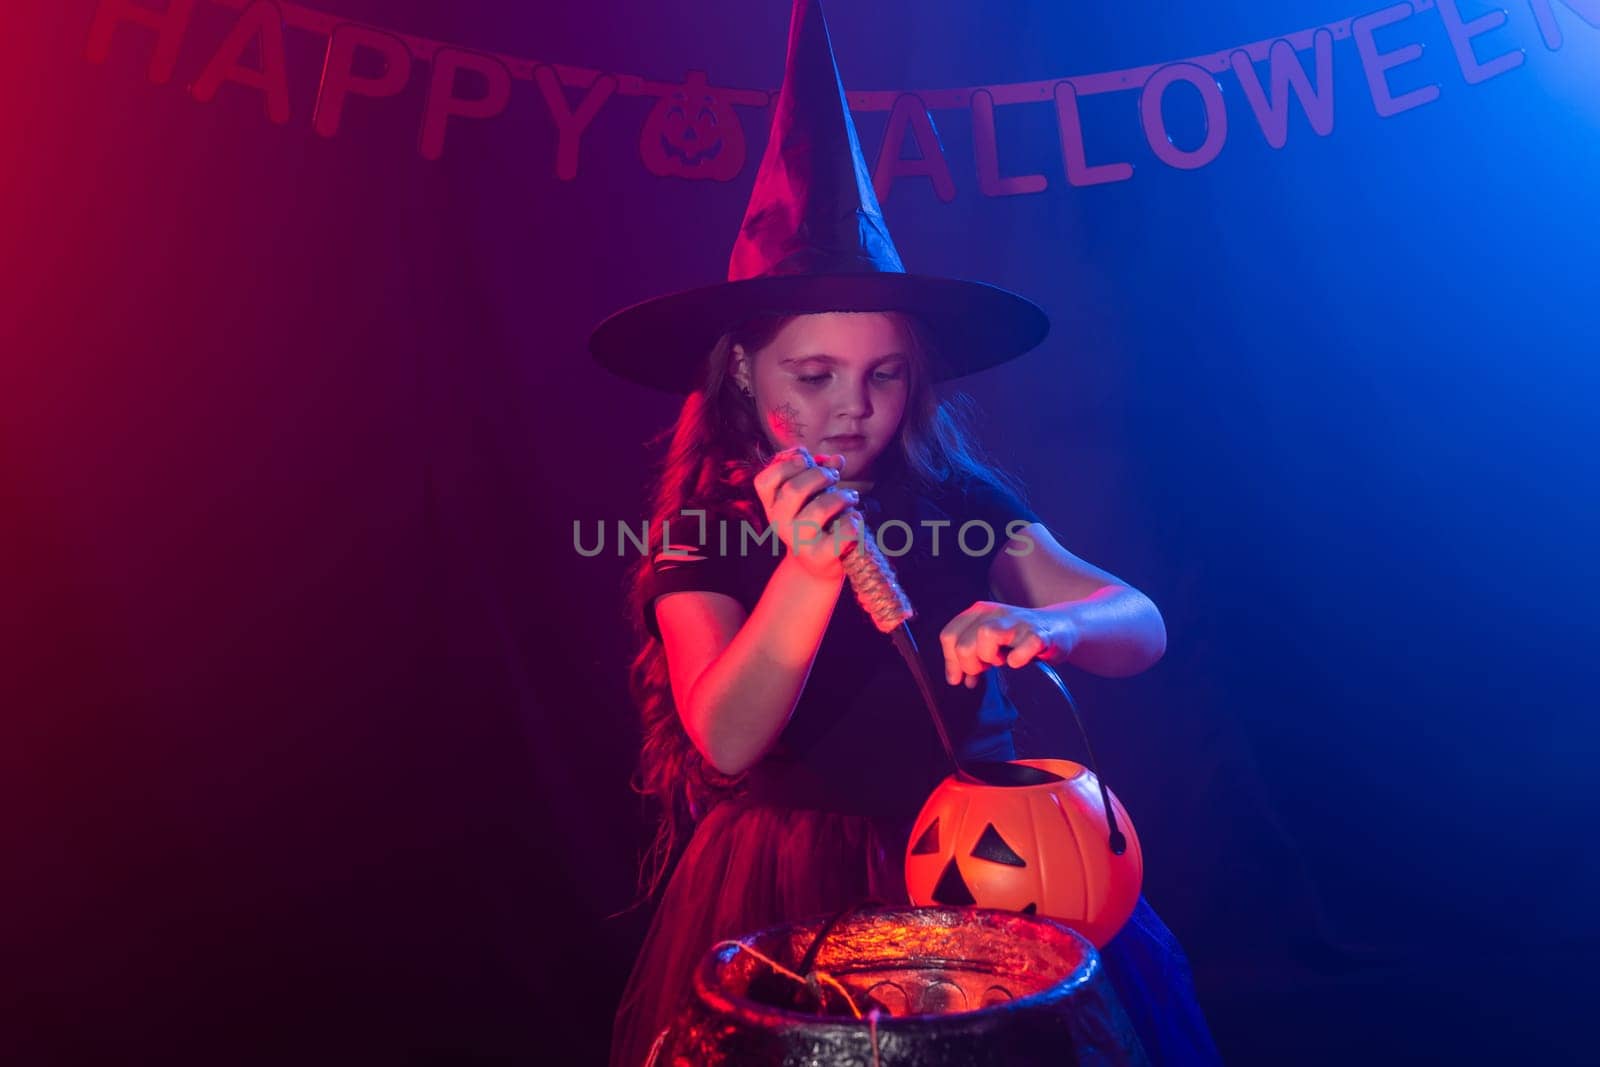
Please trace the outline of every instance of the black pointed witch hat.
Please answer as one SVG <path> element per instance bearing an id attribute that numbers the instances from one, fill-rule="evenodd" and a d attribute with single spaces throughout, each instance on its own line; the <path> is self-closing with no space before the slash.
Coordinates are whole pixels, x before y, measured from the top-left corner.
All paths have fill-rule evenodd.
<path id="1" fill-rule="evenodd" d="M 848 109 L 819 0 L 793 0 L 784 82 L 775 105 L 770 135 L 730 263 L 727 282 L 657 297 L 612 314 L 591 333 L 589 349 L 600 365 L 632 381 L 682 394 L 702 386 L 709 351 L 723 333 L 744 320 L 765 313 L 898 310 L 917 314 L 931 330 L 934 341 L 932 377 L 936 381 L 971 373 L 1022 355 L 1042 341 L 1050 325 L 1042 309 L 1021 296 L 987 283 L 907 273 L 889 235 Z"/>

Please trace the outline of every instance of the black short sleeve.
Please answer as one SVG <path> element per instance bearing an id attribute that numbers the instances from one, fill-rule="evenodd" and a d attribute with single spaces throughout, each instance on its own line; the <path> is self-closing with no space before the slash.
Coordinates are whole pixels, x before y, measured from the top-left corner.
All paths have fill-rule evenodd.
<path id="1" fill-rule="evenodd" d="M 670 541 L 653 555 L 646 574 L 643 604 L 644 625 L 650 635 L 659 639 L 660 633 L 655 613 L 655 600 L 664 594 L 681 591 L 706 591 L 726 593 L 747 606 L 747 574 L 738 556 L 720 551 L 715 519 L 708 522 L 707 536 L 702 538 L 698 523 L 692 519 L 669 523 Z"/>
<path id="2" fill-rule="evenodd" d="M 1043 522 L 1042 518 L 1014 492 L 1000 485 L 976 479 L 971 479 L 961 483 L 954 509 L 958 532 L 961 526 L 974 520 L 984 522 L 993 533 L 993 542 L 982 556 L 989 560 L 1004 547 L 1009 539 L 1008 526 L 1016 522 L 1028 523 Z M 963 540 L 975 553 L 988 542 L 988 534 L 979 527 L 969 529 Z"/>
<path id="3" fill-rule="evenodd" d="M 1044 520 L 1016 494 L 1000 485 L 974 479 L 967 483 L 963 510 L 993 524 L 997 531 L 1003 531 L 1006 524 L 1017 519 L 1030 523 Z"/>

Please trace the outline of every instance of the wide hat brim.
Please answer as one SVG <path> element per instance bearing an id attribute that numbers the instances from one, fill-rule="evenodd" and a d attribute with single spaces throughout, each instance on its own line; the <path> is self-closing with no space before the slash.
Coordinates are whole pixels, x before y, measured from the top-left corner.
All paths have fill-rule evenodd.
<path id="1" fill-rule="evenodd" d="M 687 393 L 704 386 L 710 350 L 726 331 L 749 318 L 771 313 L 802 314 L 835 311 L 903 311 L 917 315 L 933 333 L 930 369 L 932 381 L 948 380 L 998 365 L 1034 349 L 1049 332 L 1049 320 L 1042 308 L 1016 293 L 983 282 L 897 272 L 853 272 L 849 273 L 773 275 L 715 284 L 656 297 L 613 313 L 595 328 L 589 338 L 590 353 L 601 366 L 630 381 L 675 393 Z"/>

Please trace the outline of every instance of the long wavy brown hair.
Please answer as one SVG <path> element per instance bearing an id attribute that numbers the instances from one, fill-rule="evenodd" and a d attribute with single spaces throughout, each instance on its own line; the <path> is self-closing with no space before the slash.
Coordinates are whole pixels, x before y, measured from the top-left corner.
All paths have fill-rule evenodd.
<path id="1" fill-rule="evenodd" d="M 639 866 L 640 896 L 627 911 L 653 897 L 696 823 L 716 804 L 738 794 L 743 776 L 726 777 L 709 764 L 690 740 L 675 706 L 664 647 L 643 625 L 650 561 L 661 547 L 662 524 L 687 508 L 704 508 L 709 516 L 749 520 L 755 530 L 764 527 L 765 515 L 751 481 L 773 452 L 753 400 L 742 393 L 730 374 L 730 356 L 736 343 L 752 354 L 767 346 L 795 315 L 769 315 L 744 322 L 722 336 L 710 350 L 701 387 L 686 397 L 675 424 L 652 440 L 671 439 L 650 493 L 648 551 L 639 555 L 626 573 L 627 611 L 641 644 L 629 670 L 629 689 L 642 717 L 642 747 L 631 788 L 660 807 L 656 833 Z M 1022 497 L 1024 489 L 985 455 L 968 428 L 977 408 L 964 392 L 935 393 L 929 371 L 939 357 L 926 326 L 915 315 L 885 312 L 899 319 L 911 341 L 908 402 L 897 437 L 896 454 L 884 456 L 917 491 L 934 492 L 951 479 L 969 478 L 1002 487 Z"/>

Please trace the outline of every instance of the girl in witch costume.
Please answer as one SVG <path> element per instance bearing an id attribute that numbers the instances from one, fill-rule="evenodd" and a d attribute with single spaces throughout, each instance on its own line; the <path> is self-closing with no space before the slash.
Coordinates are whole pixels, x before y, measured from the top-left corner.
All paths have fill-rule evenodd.
<path id="1" fill-rule="evenodd" d="M 983 283 L 905 273 L 888 233 L 856 137 L 818 3 L 794 0 L 784 81 L 760 173 L 730 262 L 728 282 L 657 298 L 613 314 L 592 333 L 589 347 L 600 364 L 633 381 L 686 394 L 651 504 L 650 553 L 631 572 L 630 612 L 643 640 L 629 677 L 645 730 L 638 787 L 663 808 L 645 895 L 653 895 L 678 856 L 615 1016 L 611 1067 L 641 1067 L 676 1013 L 695 967 L 715 942 L 867 900 L 908 903 L 902 864 L 913 818 L 950 766 L 904 663 L 863 611 L 841 599 L 848 546 L 875 530 L 917 615 L 909 622 L 930 678 L 944 678 L 939 709 L 961 760 L 1011 760 L 1016 713 L 1002 675 L 1037 658 L 1107 676 L 1134 675 L 1161 658 L 1166 637 L 1159 611 L 1141 592 L 1063 549 L 1011 481 L 983 458 L 953 398 L 941 398 L 935 385 L 1021 355 L 1043 340 L 1049 321 L 1031 301 Z M 1100 956 L 1153 1065 L 1218 1063 L 1182 950 L 1144 900 Z"/>

